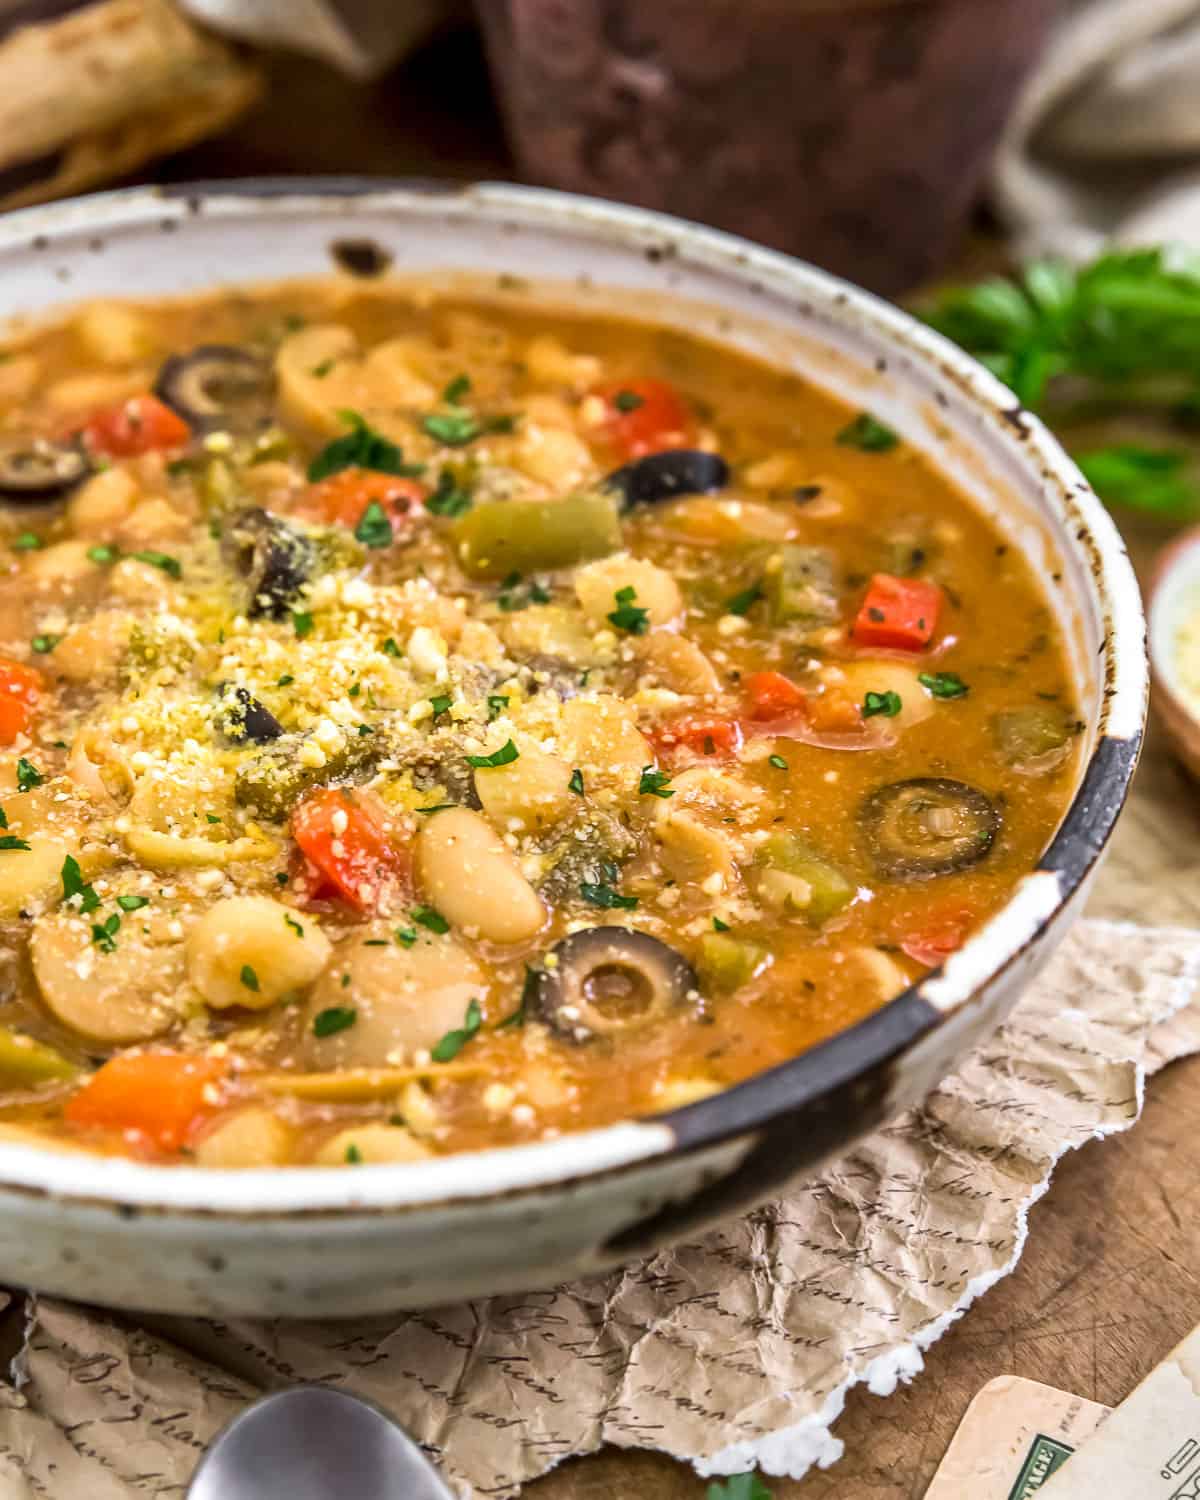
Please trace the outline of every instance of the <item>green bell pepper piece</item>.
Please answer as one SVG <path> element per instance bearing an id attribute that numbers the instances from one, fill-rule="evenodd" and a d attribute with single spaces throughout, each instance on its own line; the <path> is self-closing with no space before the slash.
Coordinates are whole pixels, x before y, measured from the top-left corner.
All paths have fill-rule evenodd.
<path id="1" fill-rule="evenodd" d="M 715 932 L 702 937 L 696 967 L 704 991 L 719 994 L 733 993 L 753 979 L 769 957 L 768 950 L 756 943 Z"/>
<path id="2" fill-rule="evenodd" d="M 463 567 L 473 578 L 502 579 L 514 573 L 523 575 L 560 569 L 610 554 L 620 548 L 623 540 L 615 492 L 580 492 L 555 501 L 495 501 L 478 504 L 451 525 L 451 535 Z"/>
<path id="3" fill-rule="evenodd" d="M 52 1048 L 8 1027 L 0 1027 L 0 1080 L 7 1084 L 31 1085 L 52 1080 L 64 1080 L 73 1077 L 81 1070 Z"/>
<path id="4" fill-rule="evenodd" d="M 855 886 L 837 866 L 819 854 L 798 834 L 781 832 L 772 835 L 764 844 L 760 852 L 760 864 L 769 869 L 779 870 L 803 880 L 811 889 L 811 897 L 804 911 L 811 922 L 818 926 L 839 913 L 849 905 L 855 894 Z"/>

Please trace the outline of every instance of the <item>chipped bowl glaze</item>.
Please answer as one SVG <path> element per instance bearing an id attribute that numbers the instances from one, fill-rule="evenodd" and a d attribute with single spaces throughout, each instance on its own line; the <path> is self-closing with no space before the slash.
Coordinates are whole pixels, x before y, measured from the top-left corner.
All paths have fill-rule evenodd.
<path id="1" fill-rule="evenodd" d="M 323 272 L 338 258 L 346 273 L 438 271 L 486 277 L 497 295 L 524 295 L 517 274 L 552 281 L 583 305 L 685 320 L 689 329 L 803 371 L 850 402 L 870 409 L 936 459 L 1034 562 L 1068 637 L 1086 731 L 1075 798 L 1038 869 L 1020 880 L 1007 904 L 949 961 L 875 1014 L 821 1046 L 719 1095 L 664 1115 L 521 1146 L 402 1165 L 234 1171 L 159 1166 L 0 1143 L 0 1280 L 121 1307 L 192 1313 L 338 1317 L 526 1288 L 596 1271 L 692 1233 L 766 1198 L 922 1097 L 1002 1018 L 1066 932 L 1120 812 L 1139 753 L 1147 694 L 1144 624 L 1137 587 L 1116 530 L 1075 468 L 1040 424 L 983 368 L 898 310 L 799 262 L 710 230 L 619 205 L 517 187 L 292 179 L 127 191 L 25 211 L 0 221 L 0 316 L 46 313 L 80 297 L 169 293 Z"/>

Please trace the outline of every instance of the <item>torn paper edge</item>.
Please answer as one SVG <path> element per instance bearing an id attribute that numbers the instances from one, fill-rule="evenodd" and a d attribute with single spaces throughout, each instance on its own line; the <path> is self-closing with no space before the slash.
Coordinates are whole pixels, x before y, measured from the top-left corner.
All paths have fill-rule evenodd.
<path id="1" fill-rule="evenodd" d="M 908 1384 L 924 1367 L 923 1352 L 932 1346 L 982 1295 L 1016 1268 L 1028 1239 L 1030 1210 L 1047 1193 L 1058 1165 L 1065 1155 L 1097 1140 L 1132 1129 L 1143 1115 L 1147 1071 L 1144 1042 L 1142 1056 L 1132 1060 L 1135 1071 L 1135 1110 L 1131 1119 L 1110 1125 L 1099 1124 L 1080 1140 L 1063 1144 L 1050 1160 L 1044 1177 L 1017 1206 L 1013 1253 L 1005 1264 L 971 1279 L 953 1307 L 920 1329 L 910 1341 L 891 1348 L 848 1377 L 832 1391 L 821 1410 L 792 1425 L 757 1438 L 740 1441 L 706 1457 L 672 1452 L 672 1456 L 691 1465 L 701 1477 L 741 1473 L 757 1468 L 770 1475 L 800 1480 L 814 1467 L 829 1468 L 844 1454 L 844 1443 L 829 1430 L 844 1411 L 846 1397 L 856 1386 L 865 1384 L 872 1395 L 885 1397 L 893 1393 L 901 1380 Z M 1171 983 L 1163 1010 L 1153 1024 L 1162 1024 L 1186 1007 L 1200 978 L 1200 951 L 1191 956 Z M 1113 922 L 1111 927 L 1145 933 L 1134 924 Z"/>

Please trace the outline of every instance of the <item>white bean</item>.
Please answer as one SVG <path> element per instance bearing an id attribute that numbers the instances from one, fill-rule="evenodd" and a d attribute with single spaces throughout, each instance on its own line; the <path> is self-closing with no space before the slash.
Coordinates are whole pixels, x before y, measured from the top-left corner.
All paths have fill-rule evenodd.
<path id="1" fill-rule="evenodd" d="M 618 554 L 589 564 L 577 570 L 574 581 L 576 594 L 585 613 L 595 626 L 607 625 L 609 614 L 617 610 L 616 594 L 631 588 L 634 594 L 628 601 L 633 607 L 645 610 L 652 626 L 662 626 L 674 622 L 683 611 L 683 601 L 679 588 L 672 575 L 652 562 L 625 554 Z"/>
<path id="2" fill-rule="evenodd" d="M 408 1162 L 428 1158 L 432 1153 L 403 1127 L 377 1122 L 343 1129 L 326 1141 L 317 1152 L 314 1160 L 317 1165 L 330 1166 Z"/>
<path id="3" fill-rule="evenodd" d="M 428 818 L 416 840 L 416 866 L 421 885 L 428 899 L 455 927 L 493 942 L 508 944 L 526 941 L 538 932 L 547 918 L 543 903 L 521 870 L 514 855 L 482 816 L 464 807 L 455 807 Z"/>
<path id="4" fill-rule="evenodd" d="M 552 826 L 570 814 L 573 798 L 568 785 L 572 768 L 559 758 L 531 744 L 523 744 L 517 761 L 502 767 L 476 769 L 474 776 L 474 784 L 484 811 L 495 827 L 501 831 L 538 831 Z"/>
<path id="5" fill-rule="evenodd" d="M 252 1168 L 285 1165 L 291 1157 L 293 1145 L 293 1133 L 277 1115 L 265 1107 L 249 1106 L 220 1121 L 194 1144 L 195 1161 L 202 1166 L 214 1168 Z"/>
<path id="6" fill-rule="evenodd" d="M 327 967 L 314 986 L 305 1011 L 304 1032 L 307 1065 L 318 1071 L 350 1068 L 403 1066 L 417 1050 L 431 1050 L 446 1033 L 462 1026 L 471 1000 L 482 1002 L 487 994 L 487 979 L 479 965 L 451 936 L 433 934 L 418 925 L 403 929 L 408 945 L 397 941 L 394 922 L 377 921 L 357 930 L 339 945 Z M 350 1012 L 350 1024 L 328 1032 L 317 1020 L 325 1012 Z"/>
<path id="7" fill-rule="evenodd" d="M 266 896 L 238 896 L 217 901 L 193 927 L 187 939 L 187 964 L 189 981 L 210 1007 L 221 1009 L 236 1006 L 259 1010 L 268 1007 L 286 994 L 306 988 L 320 975 L 333 951 L 331 945 L 311 915 L 297 913 Z"/>

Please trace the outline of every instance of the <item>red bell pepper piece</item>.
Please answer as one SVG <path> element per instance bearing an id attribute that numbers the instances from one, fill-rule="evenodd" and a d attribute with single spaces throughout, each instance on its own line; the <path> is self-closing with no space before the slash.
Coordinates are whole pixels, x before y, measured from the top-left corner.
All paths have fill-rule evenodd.
<path id="1" fill-rule="evenodd" d="M 650 732 L 650 738 L 660 756 L 669 760 L 681 751 L 697 756 L 726 758 L 735 754 L 743 742 L 742 732 L 736 721 L 715 716 L 690 715 L 678 718 L 659 725 Z"/>
<path id="2" fill-rule="evenodd" d="M 303 497 L 301 509 L 323 522 L 353 528 L 357 526 L 372 503 L 379 503 L 391 526 L 395 541 L 407 537 L 426 514 L 423 503 L 428 492 L 425 486 L 414 480 L 359 468 L 349 468 L 311 486 Z"/>
<path id="3" fill-rule="evenodd" d="M 942 603 L 942 591 L 936 584 L 920 579 L 901 579 L 885 574 L 875 574 L 853 626 L 852 636 L 856 644 L 917 652 L 929 645 L 936 630 Z"/>
<path id="4" fill-rule="evenodd" d="M 936 968 L 963 945 L 975 920 L 971 913 L 961 910 L 946 913 L 931 920 L 928 925 L 901 938 L 900 943 L 901 950 L 916 962 L 931 968 Z"/>
<path id="5" fill-rule="evenodd" d="M 806 694 L 791 679 L 780 673 L 772 671 L 752 673 L 745 681 L 744 690 L 749 717 L 756 722 L 769 722 L 797 712 L 805 706 Z"/>
<path id="6" fill-rule="evenodd" d="M 324 886 L 331 887 L 335 896 L 362 911 L 377 911 L 388 891 L 400 885 L 407 877 L 407 863 L 369 812 L 344 789 L 321 788 L 308 795 L 293 811 L 291 822 L 292 834 L 307 862 L 317 871 Z"/>
<path id="7" fill-rule="evenodd" d="M 176 412 L 152 395 L 146 394 L 132 397 L 112 407 L 93 412 L 82 428 L 85 443 L 92 452 L 119 458 L 142 455 L 149 452 L 176 449 L 187 443 L 191 435 L 190 427 Z"/>
<path id="8" fill-rule="evenodd" d="M 692 418 L 682 398 L 667 382 L 652 377 L 603 386 L 595 392 L 605 403 L 604 431 L 613 449 L 626 459 L 633 460 L 665 449 L 687 447 L 692 439 L 694 430 Z"/>

